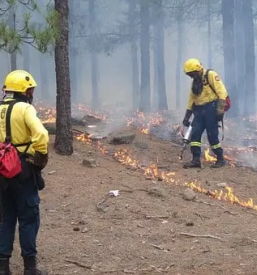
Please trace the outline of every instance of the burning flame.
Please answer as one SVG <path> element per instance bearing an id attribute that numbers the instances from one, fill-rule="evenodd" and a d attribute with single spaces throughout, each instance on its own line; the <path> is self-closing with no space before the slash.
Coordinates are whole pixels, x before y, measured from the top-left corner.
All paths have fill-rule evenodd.
<path id="1" fill-rule="evenodd" d="M 175 174 L 174 172 L 160 171 L 157 164 L 152 163 L 148 166 L 144 167 L 140 165 L 138 160 L 131 157 L 126 149 L 121 149 L 115 152 L 114 156 L 121 164 L 126 165 L 133 167 L 142 171 L 147 178 L 152 179 L 156 179 L 170 183 L 177 183 L 174 178 Z M 250 198 L 246 201 L 242 200 L 235 195 L 233 188 L 228 186 L 221 190 L 217 190 L 211 191 L 204 188 L 194 182 L 190 182 L 185 184 L 185 185 L 193 190 L 207 195 L 218 200 L 227 201 L 233 204 L 257 210 L 257 205 L 254 203 L 252 198 Z M 145 114 L 138 111 L 136 114 L 136 118 L 127 118 L 127 126 L 131 125 L 136 124 L 138 130 L 145 134 L 149 134 L 151 127 L 155 125 L 159 125 L 165 120 L 158 113 L 150 116 L 150 118 L 146 118 Z M 43 123 L 55 123 L 56 119 L 55 118 L 56 112 L 55 108 L 39 107 L 39 116 Z M 96 143 L 92 141 L 91 137 L 84 134 L 76 135 L 75 136 L 76 139 L 84 143 L 97 145 L 97 147 L 103 154 L 107 154 L 107 149 L 99 142 Z M 75 106 L 77 111 L 93 115 L 94 117 L 106 120 L 106 116 L 95 112 L 86 106 L 82 105 Z M 205 158 L 207 161 L 214 162 L 216 161 L 216 157 L 210 155 L 210 150 L 209 148 L 204 151 Z M 235 160 L 233 160 L 227 156 L 223 157 L 230 162 L 231 166 Z M 237 151 L 246 150 L 245 148 L 237 148 Z M 253 151 L 255 150 L 249 147 L 248 151 Z M 175 129 L 177 129 L 178 125 L 174 125 Z"/>
<path id="2" fill-rule="evenodd" d="M 79 141 L 81 141 L 81 142 L 90 144 L 92 141 L 90 138 L 90 136 L 86 136 L 85 134 L 81 134 L 74 137 Z"/>
<path id="3" fill-rule="evenodd" d="M 205 160 L 209 162 L 216 162 L 217 160 L 216 156 L 211 156 L 210 153 L 210 149 L 208 149 L 210 148 L 206 149 L 204 153 L 205 157 Z M 235 162 L 237 161 L 231 159 L 231 158 L 226 155 L 224 155 L 224 160 L 225 158 L 228 162 L 229 160 L 230 166 L 234 167 L 235 166 Z"/>
<path id="4" fill-rule="evenodd" d="M 147 134 L 151 133 L 150 132 L 151 127 L 158 125 L 159 125 L 166 120 L 158 113 L 151 114 L 150 116 L 146 117 L 145 114 L 139 111 L 137 111 L 135 115 L 135 117 L 126 118 L 127 122 L 127 126 L 128 126 L 132 125 L 137 126 L 137 130 L 138 130 L 142 133 Z"/>
<path id="5" fill-rule="evenodd" d="M 147 179 L 155 179 L 171 183 L 175 183 L 175 181 L 174 177 L 175 173 L 173 172 L 160 171 L 158 167 L 155 163 L 153 163 L 146 167 L 140 166 L 139 161 L 130 157 L 127 149 L 119 149 L 114 155 L 117 160 L 124 165 L 127 165 L 143 171 Z"/>
<path id="6" fill-rule="evenodd" d="M 203 188 L 199 185 L 195 184 L 194 182 L 190 182 L 185 185 L 191 188 L 191 189 L 196 191 L 200 193 L 203 193 L 212 197 L 219 200 L 227 201 L 233 204 L 239 205 L 244 207 L 251 208 L 255 210 L 257 210 L 257 205 L 255 205 L 252 198 L 248 199 L 248 201 L 244 201 L 239 199 L 234 193 L 234 191 L 232 187 L 225 187 L 225 192 L 222 190 L 218 190 L 210 191 Z"/>
<path id="7" fill-rule="evenodd" d="M 138 161 L 134 159 L 134 160 L 128 155 L 128 151 L 125 149 L 121 149 L 117 151 L 116 151 L 114 155 L 115 159 L 116 157 L 120 163 L 131 166 L 131 167 L 140 168 Z"/>
<path id="8" fill-rule="evenodd" d="M 210 155 L 210 151 L 209 148 L 205 150 L 204 155 L 205 153 L 205 158 L 206 160 L 212 162 L 214 162 L 218 159 L 215 157 Z"/>

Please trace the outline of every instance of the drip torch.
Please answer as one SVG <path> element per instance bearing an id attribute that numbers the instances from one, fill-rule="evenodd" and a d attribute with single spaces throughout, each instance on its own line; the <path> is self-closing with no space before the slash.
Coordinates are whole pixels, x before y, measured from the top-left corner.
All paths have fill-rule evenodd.
<path id="1" fill-rule="evenodd" d="M 189 144 L 191 140 L 192 128 L 191 124 L 190 124 L 184 136 L 183 130 L 181 133 L 182 137 L 183 145 L 179 159 L 182 160 L 184 151 L 187 149 L 188 145 Z"/>

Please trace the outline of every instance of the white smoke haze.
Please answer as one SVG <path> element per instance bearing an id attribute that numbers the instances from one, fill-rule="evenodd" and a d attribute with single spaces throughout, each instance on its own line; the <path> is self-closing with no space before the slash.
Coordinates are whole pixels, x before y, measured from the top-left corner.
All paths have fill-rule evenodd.
<path id="1" fill-rule="evenodd" d="M 92 55 L 89 50 L 88 45 L 90 22 L 89 1 L 70 0 L 70 67 L 72 102 L 72 117 L 80 119 L 87 115 L 87 111 L 78 111 L 77 104 L 92 106 L 92 91 L 94 90 L 92 78 L 96 74 L 100 105 L 96 111 L 107 116 L 107 121 L 104 125 L 102 135 L 108 135 L 126 126 L 130 117 L 137 117 L 136 112 L 132 110 L 132 96 L 133 92 L 132 77 L 132 67 L 130 43 L 117 43 L 108 49 L 97 53 L 97 69 L 93 72 L 92 66 Z M 187 105 L 191 81 L 183 72 L 184 62 L 189 58 L 198 58 L 205 68 L 211 68 L 218 72 L 225 83 L 222 28 L 222 18 L 220 13 L 221 1 L 213 1 L 212 5 L 211 30 L 210 37 L 211 47 L 209 47 L 207 18 L 197 13 L 190 19 L 186 17 L 182 21 L 179 30 L 178 23 L 171 14 L 176 12 L 170 8 L 177 1 L 163 1 L 163 6 L 166 14 L 165 21 L 165 34 L 164 51 L 166 92 L 169 110 L 160 115 L 164 118 L 160 125 L 154 125 L 149 128 L 150 132 L 165 140 L 171 140 L 174 130 L 174 125 L 181 124 Z M 19 68 L 24 68 L 24 63 L 29 57 L 29 71 L 34 75 L 38 85 L 35 94 L 36 98 L 50 107 L 55 107 L 56 93 L 55 65 L 53 53 L 43 54 L 30 47 L 29 52 L 25 51 L 18 53 L 17 62 Z M 115 33 L 119 33 L 120 37 L 127 36 L 127 28 L 119 28 L 119 23 L 127 21 L 128 1 L 122 0 L 95 0 L 95 27 L 100 42 L 106 38 L 106 33 L 115 38 Z M 257 138 L 256 134 L 257 128 L 256 120 L 251 121 L 246 118 L 229 119 L 225 118 L 225 139 L 222 143 L 225 148 L 232 147 L 239 147 L 246 148 L 256 146 Z M 156 105 L 154 91 L 155 84 L 154 67 L 154 33 L 153 26 L 151 26 L 150 66 L 151 94 L 153 114 L 145 114 L 145 125 L 149 124 L 152 117 L 156 115 Z M 0 79 L 3 84 L 5 76 L 10 70 L 10 55 L 1 50 L 0 55 L 2 68 L 0 72 Z M 255 151 L 246 154 L 241 152 L 237 156 L 238 160 L 252 167 L 257 169 L 257 159 Z M 139 85 L 141 76 L 140 55 L 140 41 L 138 36 L 136 39 L 138 64 L 138 73 Z M 176 88 L 179 84 L 181 104 L 177 107 Z M 137 29 L 140 23 L 140 19 L 136 13 L 134 22 Z M 257 4 L 253 0 L 253 14 L 256 9 Z M 182 40 L 182 45 L 178 43 L 179 36 Z M 134 126 L 139 126 L 135 119 Z M 46 4 L 48 0 L 39 2 Z M 208 142 L 205 135 L 204 142 Z M 206 1 L 202 1 L 204 6 Z"/>

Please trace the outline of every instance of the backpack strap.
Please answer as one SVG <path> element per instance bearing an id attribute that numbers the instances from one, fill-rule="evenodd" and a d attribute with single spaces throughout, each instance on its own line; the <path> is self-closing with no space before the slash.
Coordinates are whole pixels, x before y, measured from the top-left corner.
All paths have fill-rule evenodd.
<path id="1" fill-rule="evenodd" d="M 9 105 L 9 106 L 6 113 L 6 132 L 5 143 L 8 144 L 12 142 L 11 129 L 11 113 L 14 105 L 19 102 L 15 101 L 2 101 L 1 100 L 0 105 Z M 19 147 L 26 146 L 26 147 L 23 153 L 20 154 L 26 154 L 29 148 L 32 143 L 32 141 L 30 141 L 26 143 L 14 144 L 12 145 L 16 148 Z"/>
<path id="2" fill-rule="evenodd" d="M 208 76 L 210 71 L 213 71 L 210 69 L 208 69 L 205 74 L 205 78 L 207 83 L 210 87 L 211 89 L 215 94 L 218 98 L 219 100 L 219 97 L 217 93 L 214 88 L 209 81 L 209 77 Z"/>
<path id="3" fill-rule="evenodd" d="M 15 101 L 12 101 L 8 102 L 4 102 L 4 104 L 8 104 L 9 106 L 7 110 L 6 117 L 6 134 L 5 143 L 11 143 L 12 140 L 11 135 L 11 127 L 10 122 L 11 114 L 13 107 L 17 102 Z"/>
<path id="4" fill-rule="evenodd" d="M 208 75 L 210 71 L 213 71 L 210 69 L 209 68 L 206 72 L 205 77 L 207 83 L 211 89 L 215 94 L 218 98 L 219 100 L 219 97 L 215 90 L 209 81 Z M 222 140 L 224 140 L 224 122 L 223 118 L 221 122 L 222 134 Z"/>

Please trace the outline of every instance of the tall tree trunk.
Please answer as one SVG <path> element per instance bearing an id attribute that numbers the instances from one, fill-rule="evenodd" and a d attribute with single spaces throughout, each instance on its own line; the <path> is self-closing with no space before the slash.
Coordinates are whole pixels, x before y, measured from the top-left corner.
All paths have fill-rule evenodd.
<path id="1" fill-rule="evenodd" d="M 42 98 L 43 99 L 47 101 L 50 99 L 50 92 L 49 83 L 48 70 L 48 66 L 47 61 L 48 61 L 45 55 L 41 53 L 40 56 L 40 60 L 39 64 L 40 68 L 40 86 Z"/>
<path id="2" fill-rule="evenodd" d="M 255 79 L 255 55 L 254 46 L 255 48 L 254 41 L 254 26 L 253 19 L 252 4 L 252 0 L 243 1 L 244 21 L 244 29 L 245 51 L 245 81 L 246 87 L 244 113 L 246 115 L 253 115 L 255 112 L 255 108 L 256 98 L 255 94 L 256 90 Z"/>
<path id="3" fill-rule="evenodd" d="M 78 77 L 77 72 L 77 58 L 76 43 L 74 43 L 74 41 L 71 36 L 74 35 L 75 31 L 75 27 L 74 26 L 76 22 L 76 16 L 75 18 L 76 10 L 79 10 L 79 1 L 69 0 L 69 53 L 70 71 L 71 91 L 71 97 L 73 102 L 77 102 L 78 85 L 77 84 Z"/>
<path id="4" fill-rule="evenodd" d="M 130 47 L 131 54 L 132 72 L 132 90 L 133 88 L 132 95 L 132 102 L 133 110 L 137 110 L 139 107 L 139 92 L 140 88 L 139 79 L 139 72 L 138 55 L 138 47 L 136 41 L 132 41 Z"/>
<path id="5" fill-rule="evenodd" d="M 223 44 L 224 58 L 225 80 L 225 84 L 231 97 L 232 103 L 233 104 L 231 109 L 228 113 L 229 116 L 239 116 L 239 110 L 238 95 L 236 91 L 236 80 L 235 59 L 234 26 L 234 0 L 229 1 L 225 0 L 222 0 L 222 7 L 223 29 Z"/>
<path id="6" fill-rule="evenodd" d="M 68 15 L 69 13 L 68 0 L 55 0 L 55 9 L 59 14 L 59 26 L 60 38 L 56 41 L 55 52 L 55 62 L 57 91 L 56 110 L 57 111 L 56 118 L 56 133 L 55 142 L 54 146 L 57 153 L 64 155 L 71 155 L 73 152 L 73 137 L 71 125 L 71 102 L 70 85 L 69 62 L 69 51 L 68 47 L 69 43 L 68 24 Z"/>
<path id="7" fill-rule="evenodd" d="M 154 110 L 158 110 L 159 94 L 159 86 L 158 67 L 158 41 L 157 43 L 158 29 L 157 25 L 155 22 L 154 28 L 154 32 L 153 49 L 153 57 L 154 61 L 153 64 L 153 68 L 154 72 L 153 73 L 154 77 L 153 90 L 153 98 L 152 107 Z"/>
<path id="8" fill-rule="evenodd" d="M 240 113 L 241 115 L 241 110 L 244 110 L 244 105 L 246 92 L 245 73 L 245 59 L 244 26 L 244 20 L 245 22 L 243 7 L 243 2 L 246 0 L 235 0 L 235 37 L 236 61 L 236 90 L 238 95 L 239 101 L 239 105 Z"/>
<path id="9" fill-rule="evenodd" d="M 78 80 L 77 63 L 77 57 L 75 52 L 70 51 L 70 72 L 71 90 L 71 96 L 72 102 L 77 103 L 78 99 Z"/>
<path id="10" fill-rule="evenodd" d="M 208 24 L 208 64 L 209 68 L 212 68 L 212 48 L 211 31 L 211 0 L 208 0 L 207 4 L 207 8 Z"/>
<path id="11" fill-rule="evenodd" d="M 98 86 L 99 80 L 99 69 L 98 54 L 94 52 L 91 52 L 91 76 L 92 100 L 92 108 L 96 110 L 97 108 L 98 110 L 100 106 L 99 95 L 99 90 Z"/>
<path id="12" fill-rule="evenodd" d="M 23 42 L 22 51 L 23 65 L 23 69 L 29 72 L 30 70 L 30 46 L 28 44 L 24 43 Z M 23 15 L 24 14 L 26 14 L 27 10 L 26 12 L 26 8 L 25 4 L 22 8 Z"/>
<path id="13" fill-rule="evenodd" d="M 90 50 L 91 56 L 91 78 L 92 98 L 92 108 L 97 110 L 100 106 L 99 93 L 99 89 L 98 85 L 99 81 L 99 69 L 98 52 L 96 52 L 95 48 L 97 45 L 97 29 L 96 27 L 97 25 L 95 5 L 96 0 L 89 0 L 89 24 L 91 44 Z"/>
<path id="14" fill-rule="evenodd" d="M 13 3 L 10 8 L 9 13 L 8 23 L 11 29 L 14 29 L 12 30 L 16 31 L 16 21 L 15 6 Z M 12 49 L 11 58 L 11 71 L 16 70 L 17 68 L 17 56 L 16 49 Z"/>
<path id="15" fill-rule="evenodd" d="M 132 106 L 133 110 L 137 110 L 139 107 L 139 92 L 140 88 L 139 83 L 139 74 L 138 55 L 137 57 L 138 52 L 138 48 L 136 40 L 134 37 L 136 32 L 136 27 L 134 17 L 135 19 L 136 9 L 136 1 L 134 0 L 128 0 L 129 8 L 128 18 L 129 24 L 129 31 L 131 39 L 130 46 L 131 59 L 132 73 Z"/>
<path id="16" fill-rule="evenodd" d="M 182 58 L 184 43 L 184 31 L 183 12 L 184 12 L 183 7 L 183 2 L 180 8 L 179 6 L 179 10 L 177 16 L 177 51 L 176 70 L 176 108 L 178 111 L 181 107 L 181 74 L 182 70 L 181 66 L 182 62 Z"/>
<path id="17" fill-rule="evenodd" d="M 150 22 L 149 5 L 149 1 L 147 0 L 140 0 L 140 11 L 141 27 L 140 40 L 141 62 L 141 76 L 140 99 L 140 111 L 148 112 L 151 111 L 151 102 L 150 95 L 151 97 L 150 86 Z"/>
<path id="18" fill-rule="evenodd" d="M 25 45 L 24 43 L 22 52 L 23 60 L 23 66 L 24 70 L 28 71 L 29 73 L 30 69 L 30 50 L 29 48 L 30 46 L 26 44 Z"/>
<path id="19" fill-rule="evenodd" d="M 155 40 L 156 44 L 156 54 L 155 62 L 157 62 L 157 71 L 158 91 L 158 110 L 167 110 L 168 108 L 167 98 L 166 91 L 165 72 L 164 51 L 164 17 L 163 2 L 164 1 L 160 0 L 155 4 L 156 24 Z"/>

